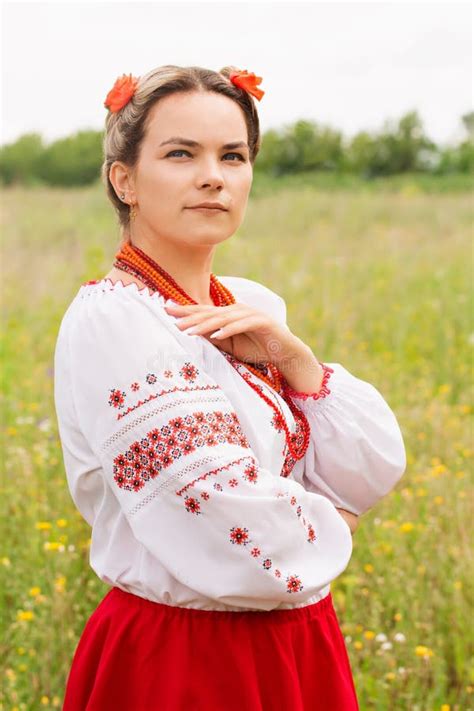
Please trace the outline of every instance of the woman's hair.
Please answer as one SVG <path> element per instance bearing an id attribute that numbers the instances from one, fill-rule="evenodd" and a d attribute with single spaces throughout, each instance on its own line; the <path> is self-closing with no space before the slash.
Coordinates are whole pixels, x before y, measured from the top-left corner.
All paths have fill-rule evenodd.
<path id="1" fill-rule="evenodd" d="M 240 70 L 232 66 L 226 66 L 218 72 L 196 66 L 184 67 L 173 65 L 164 65 L 150 71 L 139 79 L 135 93 L 130 101 L 119 112 L 109 112 L 106 120 L 103 147 L 104 160 L 101 170 L 101 177 L 106 187 L 108 196 L 118 214 L 119 222 L 122 227 L 129 227 L 129 206 L 119 199 L 109 177 L 110 167 L 114 161 L 121 161 L 133 170 L 138 162 L 140 147 L 147 129 L 147 118 L 152 107 L 163 97 L 180 92 L 207 91 L 222 94 L 234 100 L 242 109 L 246 123 L 251 164 L 253 165 L 260 148 L 261 142 L 258 113 L 253 99 L 248 92 L 233 84 L 229 78 L 231 72 Z"/>

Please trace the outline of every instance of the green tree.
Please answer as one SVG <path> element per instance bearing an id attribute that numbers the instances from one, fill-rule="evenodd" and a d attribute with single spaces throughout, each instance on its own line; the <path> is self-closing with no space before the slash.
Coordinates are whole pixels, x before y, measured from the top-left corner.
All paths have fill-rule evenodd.
<path id="1" fill-rule="evenodd" d="M 16 183 L 27 184 L 38 182 L 39 162 L 44 151 L 44 147 L 42 137 L 37 133 L 28 133 L 23 135 L 14 142 L 3 145 L 0 149 L 0 179 L 2 183 L 8 185 Z"/>

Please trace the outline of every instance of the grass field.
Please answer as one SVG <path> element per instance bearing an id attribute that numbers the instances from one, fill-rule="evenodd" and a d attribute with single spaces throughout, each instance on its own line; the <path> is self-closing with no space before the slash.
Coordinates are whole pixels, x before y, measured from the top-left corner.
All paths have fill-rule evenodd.
<path id="1" fill-rule="evenodd" d="M 473 348 L 471 242 L 474 209 L 469 184 L 423 183 L 412 177 L 372 185 L 312 183 L 310 179 L 256 185 L 243 226 L 216 254 L 213 272 L 219 275 L 233 274 L 260 281 L 281 294 L 287 302 L 289 326 L 323 362 L 340 362 L 355 375 L 376 385 L 396 414 L 404 435 L 408 458 L 407 472 L 394 491 L 360 519 L 350 565 L 332 586 L 333 596 L 347 644 L 362 710 L 467 711 L 474 708 L 474 679 L 471 632 L 473 587 L 472 546 L 472 352 Z M 4 191 L 3 328 L 3 459 L 0 570 L 2 575 L 1 710 L 61 709 L 65 679 L 84 624 L 108 588 L 95 575 L 88 565 L 90 529 L 73 506 L 66 483 L 53 403 L 53 354 L 59 321 L 82 281 L 102 277 L 110 268 L 119 238 L 112 211 L 100 185 L 78 190 L 12 188 Z"/>

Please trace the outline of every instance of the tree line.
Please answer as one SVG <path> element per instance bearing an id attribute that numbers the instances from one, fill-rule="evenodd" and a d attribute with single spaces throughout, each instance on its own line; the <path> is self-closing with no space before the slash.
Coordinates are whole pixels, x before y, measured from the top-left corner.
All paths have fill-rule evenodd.
<path id="1" fill-rule="evenodd" d="M 261 148 L 254 167 L 254 172 L 260 172 L 275 177 L 312 171 L 354 174 L 368 179 L 409 172 L 419 172 L 441 175 L 457 173 L 471 173 L 474 169 L 474 112 L 465 113 L 461 118 L 464 137 L 455 145 L 439 146 L 426 136 L 418 111 L 410 111 L 397 120 L 386 120 L 381 128 L 374 132 L 362 131 L 347 139 L 340 131 L 312 120 L 299 120 L 280 129 L 271 129 L 263 133 Z M 14 142 L 0 146 L 0 180 L 3 185 L 21 184 L 26 185 L 77 186 L 90 184 L 100 179 L 102 156 L 103 131 L 81 130 L 71 135 L 46 144 L 39 133 L 25 133 Z"/>

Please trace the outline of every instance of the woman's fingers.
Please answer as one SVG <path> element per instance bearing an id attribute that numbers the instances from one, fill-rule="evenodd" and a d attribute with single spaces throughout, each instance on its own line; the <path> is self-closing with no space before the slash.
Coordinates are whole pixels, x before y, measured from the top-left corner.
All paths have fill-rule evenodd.
<path id="1" fill-rule="evenodd" d="M 216 313 L 215 310 L 208 312 L 203 312 L 197 313 L 181 318 L 176 322 L 176 326 L 184 332 L 196 334 L 200 334 L 226 326 L 233 323 L 247 313 L 244 308 L 228 313 Z M 186 329 L 193 329 L 188 331 Z"/>

